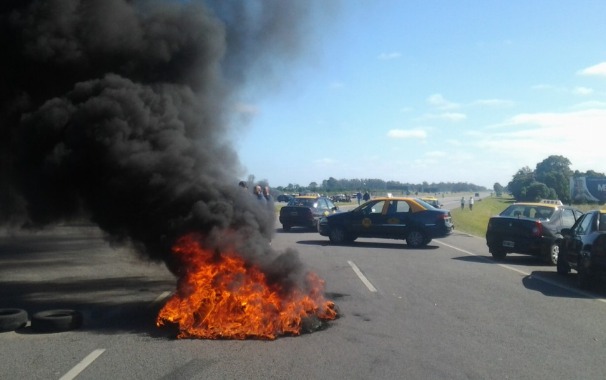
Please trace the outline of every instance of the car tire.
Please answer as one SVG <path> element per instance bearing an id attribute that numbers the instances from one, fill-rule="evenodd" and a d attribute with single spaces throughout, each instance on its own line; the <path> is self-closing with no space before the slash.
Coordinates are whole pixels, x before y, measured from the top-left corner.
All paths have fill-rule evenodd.
<path id="1" fill-rule="evenodd" d="M 21 309 L 13 308 L 2 308 L 0 311 L 0 332 L 11 331 L 16 330 L 23 327 L 27 324 L 28 319 L 28 315 L 26 311 Z"/>
<path id="2" fill-rule="evenodd" d="M 557 273 L 561 275 L 565 275 L 569 273 L 571 269 L 569 264 L 563 259 L 562 258 L 558 258 L 557 265 L 556 263 Z"/>
<path id="3" fill-rule="evenodd" d="M 292 226 L 288 225 L 283 224 L 282 228 L 284 229 L 282 230 L 286 232 L 290 231 L 291 227 Z"/>
<path id="4" fill-rule="evenodd" d="M 559 253 L 559 245 L 554 243 L 548 247 L 548 249 L 544 256 L 544 261 L 549 265 L 553 265 L 551 266 L 557 265 Z"/>
<path id="5" fill-rule="evenodd" d="M 425 234 L 419 230 L 414 229 L 410 231 L 409 232 L 406 237 L 406 242 L 409 247 L 413 248 L 417 248 L 421 247 L 425 245 L 427 240 Z"/>
<path id="6" fill-rule="evenodd" d="M 338 244 L 342 244 L 346 242 L 347 240 L 345 229 L 342 227 L 337 226 L 337 227 L 332 228 L 329 233 L 329 239 L 331 243 Z"/>
<path id="7" fill-rule="evenodd" d="M 31 325 L 32 329 L 38 332 L 59 332 L 71 330 L 79 328 L 82 324 L 83 320 L 82 314 L 80 312 L 73 310 L 68 310 L 60 309 L 58 310 L 51 310 L 39 312 L 33 315 L 32 318 Z"/>
<path id="8" fill-rule="evenodd" d="M 490 252 L 495 260 L 500 260 L 498 261 L 504 260 L 507 254 L 504 250 L 498 249 L 490 249 Z"/>
<path id="9" fill-rule="evenodd" d="M 589 290 L 592 288 L 593 284 L 593 277 L 590 272 L 589 270 L 584 263 L 585 262 L 580 262 L 577 269 L 578 275 L 577 274 L 578 280 L 578 284 L 579 288 L 585 290 Z"/>

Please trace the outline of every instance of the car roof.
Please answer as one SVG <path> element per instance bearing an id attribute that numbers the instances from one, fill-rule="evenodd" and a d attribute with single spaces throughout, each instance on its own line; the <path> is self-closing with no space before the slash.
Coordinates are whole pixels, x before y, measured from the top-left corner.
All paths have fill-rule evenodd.
<path id="1" fill-rule="evenodd" d="M 553 208 L 564 207 L 563 203 L 559 201 L 543 200 L 544 201 L 534 202 L 517 202 L 513 203 L 513 205 L 532 206 L 541 206 Z"/>
<path id="2" fill-rule="evenodd" d="M 312 196 L 308 195 L 304 195 L 302 196 L 295 196 L 295 198 L 300 199 L 316 199 L 321 197 L 319 196 Z"/>
<path id="3" fill-rule="evenodd" d="M 371 200 L 413 200 L 418 199 L 420 198 L 414 197 L 376 197 Z"/>

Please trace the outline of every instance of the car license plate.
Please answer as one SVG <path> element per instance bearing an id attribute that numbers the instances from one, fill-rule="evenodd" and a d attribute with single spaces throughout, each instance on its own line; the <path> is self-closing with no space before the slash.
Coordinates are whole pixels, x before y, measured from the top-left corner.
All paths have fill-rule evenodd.
<path id="1" fill-rule="evenodd" d="M 512 241 L 508 241 L 506 240 L 502 242 L 502 244 L 504 247 L 508 247 L 513 248 L 515 245 L 516 244 Z"/>

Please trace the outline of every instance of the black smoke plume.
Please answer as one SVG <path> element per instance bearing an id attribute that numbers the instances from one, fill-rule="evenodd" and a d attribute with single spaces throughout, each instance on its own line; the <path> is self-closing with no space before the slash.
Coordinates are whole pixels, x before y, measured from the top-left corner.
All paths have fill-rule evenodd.
<path id="1" fill-rule="evenodd" d="M 0 223 L 38 228 L 83 217 L 97 224 L 114 244 L 130 244 L 143 256 L 171 265 L 170 249 L 177 238 L 190 231 L 204 234 L 206 246 L 220 250 L 230 245 L 275 276 L 289 277 L 300 270 L 296 252 L 274 253 L 268 243 L 274 230 L 273 215 L 237 186 L 244 170 L 228 138 L 234 118 L 237 91 L 251 83 L 253 76 L 271 67 L 274 61 L 293 59 L 313 3 L 302 1 L 150 1 L 122 0 L 3 1 L 0 7 L 0 39 L 4 56 L 0 64 L 0 181 Z"/>

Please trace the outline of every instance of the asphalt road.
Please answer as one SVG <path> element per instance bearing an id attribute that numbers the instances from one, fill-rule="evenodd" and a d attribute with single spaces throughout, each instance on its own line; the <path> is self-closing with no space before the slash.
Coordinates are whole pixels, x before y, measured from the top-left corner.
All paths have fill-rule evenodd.
<path id="1" fill-rule="evenodd" d="M 604 379 L 606 374 L 606 330 L 604 326 L 606 311 L 605 291 L 589 293 L 576 290 L 575 273 L 565 277 L 556 275 L 554 267 L 545 266 L 535 258 L 511 254 L 503 264 L 492 261 L 483 239 L 456 232 L 447 238 L 434 240 L 424 249 L 410 249 L 401 241 L 363 238 L 348 246 L 333 246 L 316 232 L 293 228 L 289 233 L 280 232 L 279 225 L 272 246 L 279 251 L 293 246 L 309 268 L 326 280 L 326 295 L 337 303 L 342 316 L 324 330 L 296 337 L 282 337 L 272 341 L 246 340 L 175 340 L 173 331 L 155 328 L 154 321 L 162 302 L 175 287 L 175 279 L 162 265 L 142 261 L 126 250 L 112 250 L 95 228 L 82 226 L 63 227 L 33 236 L 0 234 L 0 308 L 20 307 L 31 313 L 42 310 L 66 308 L 81 310 L 85 318 L 82 328 L 73 331 L 44 334 L 34 332 L 29 325 L 17 331 L 0 333 L 0 379 L 344 379 L 542 379 L 565 378 Z"/>

